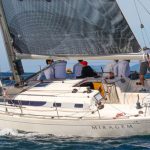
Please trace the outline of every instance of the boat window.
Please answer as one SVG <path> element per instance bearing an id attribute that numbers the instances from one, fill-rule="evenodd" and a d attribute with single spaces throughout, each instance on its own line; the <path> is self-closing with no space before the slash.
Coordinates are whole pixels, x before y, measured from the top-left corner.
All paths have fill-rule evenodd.
<path id="1" fill-rule="evenodd" d="M 44 87 L 48 85 L 50 83 L 48 82 L 44 82 L 40 83 L 34 86 L 37 87 Z"/>
<path id="2" fill-rule="evenodd" d="M 75 104 L 74 107 L 77 108 L 83 108 L 83 104 Z"/>
<path id="3" fill-rule="evenodd" d="M 61 107 L 61 103 L 53 103 L 53 107 Z"/>
<path id="4" fill-rule="evenodd" d="M 22 101 L 16 100 L 10 100 L 9 99 L 8 104 L 20 105 L 23 106 L 21 105 L 32 106 L 42 106 L 46 104 L 46 102 L 44 101 L 28 101 L 20 100 Z"/>

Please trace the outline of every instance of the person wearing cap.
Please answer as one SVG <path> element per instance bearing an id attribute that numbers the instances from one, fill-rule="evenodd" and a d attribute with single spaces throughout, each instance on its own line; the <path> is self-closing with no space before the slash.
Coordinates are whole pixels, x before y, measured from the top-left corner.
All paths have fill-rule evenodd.
<path id="1" fill-rule="evenodd" d="M 77 78 L 81 76 L 82 68 L 81 62 L 84 60 L 78 60 L 78 64 L 77 62 L 73 67 L 73 70 L 74 78 Z"/>
<path id="2" fill-rule="evenodd" d="M 80 62 L 83 68 L 82 67 L 81 76 L 79 78 L 93 77 L 98 75 L 96 74 L 98 73 L 94 72 L 94 71 L 89 65 L 88 67 L 88 62 L 87 61 L 84 61 Z"/>

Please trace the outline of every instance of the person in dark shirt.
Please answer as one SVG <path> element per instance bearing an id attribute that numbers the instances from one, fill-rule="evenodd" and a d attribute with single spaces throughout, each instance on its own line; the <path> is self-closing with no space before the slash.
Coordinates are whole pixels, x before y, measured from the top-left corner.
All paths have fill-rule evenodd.
<path id="1" fill-rule="evenodd" d="M 81 76 L 77 77 L 80 78 L 93 77 L 97 76 L 97 73 L 95 72 L 94 71 L 89 65 L 88 67 L 88 62 L 87 61 L 84 61 L 80 62 L 83 67 L 81 72 Z"/>

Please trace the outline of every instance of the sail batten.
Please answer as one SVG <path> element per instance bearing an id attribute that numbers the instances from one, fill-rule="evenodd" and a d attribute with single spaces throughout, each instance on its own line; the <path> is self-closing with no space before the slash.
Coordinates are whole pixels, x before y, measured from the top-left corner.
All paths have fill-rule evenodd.
<path id="1" fill-rule="evenodd" d="M 63 55 L 69 57 L 81 55 L 82 56 L 97 56 L 126 53 L 137 53 L 140 47 L 135 37 L 121 12 L 115 0 L 53 0 L 49 1 L 43 0 L 2 0 L 3 7 L 11 37 L 13 38 L 13 45 L 15 48 L 17 53 L 31 55 L 42 55 L 57 56 Z"/>

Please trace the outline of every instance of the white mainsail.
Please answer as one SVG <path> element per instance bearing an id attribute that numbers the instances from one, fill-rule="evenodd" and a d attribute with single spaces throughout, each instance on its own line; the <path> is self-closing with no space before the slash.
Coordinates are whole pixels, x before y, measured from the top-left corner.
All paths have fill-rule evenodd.
<path id="1" fill-rule="evenodd" d="M 123 54 L 134 53 L 138 53 L 140 47 L 135 37 L 117 4 L 116 0 L 93 0 L 92 2 L 88 0 L 62 0 L 64 1 L 56 0 L 49 1 L 43 0 L 24 0 L 22 1 L 18 0 L 2 0 L 2 5 L 5 16 L 10 34 L 10 35 L 13 40 L 13 46 L 18 54 L 26 54 L 22 56 L 28 57 L 36 55 L 40 55 L 53 56 L 61 58 L 70 58 L 87 57 L 90 59 L 101 58 L 101 56 L 117 55 Z"/>

